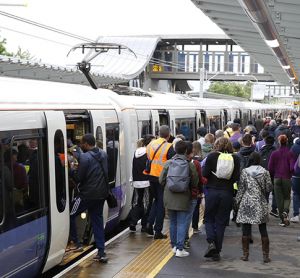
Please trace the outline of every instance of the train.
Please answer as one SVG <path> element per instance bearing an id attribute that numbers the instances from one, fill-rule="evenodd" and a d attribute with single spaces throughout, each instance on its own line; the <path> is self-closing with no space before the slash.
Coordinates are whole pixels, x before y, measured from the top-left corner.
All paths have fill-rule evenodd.
<path id="1" fill-rule="evenodd" d="M 101 89 L 94 90 L 86 86 L 24 79 L 0 77 L 1 94 L 0 99 L 0 149 L 1 153 L 0 164 L 1 179 L 0 190 L 0 277 L 35 277 L 53 268 L 63 260 L 69 236 L 69 205 L 72 188 L 68 175 L 68 149 L 70 142 L 78 143 L 84 133 L 94 133 L 98 146 L 108 152 L 109 181 L 112 191 L 118 201 L 118 207 L 110 210 L 106 203 L 104 208 L 105 230 L 109 234 L 121 221 L 127 219 L 131 206 L 133 189 L 130 183 L 132 157 L 135 150 L 137 140 L 147 134 L 158 135 L 160 125 L 165 124 L 170 126 L 172 134 L 184 133 L 187 139 L 192 141 L 197 139 L 197 129 L 203 125 L 209 130 L 223 128 L 229 120 L 240 118 L 244 127 L 250 120 L 255 121 L 258 115 L 264 116 L 273 116 L 277 112 L 281 112 L 285 118 L 292 110 L 292 107 L 246 102 L 193 98 L 183 94 L 156 92 L 146 92 L 135 95 L 124 95 L 117 90 Z M 90 224 L 86 217 L 79 217 L 78 222 L 79 234 L 88 245 L 92 240 Z M 58 153 L 64 169 L 63 178 L 57 179 L 59 168 L 56 160 Z M 25 168 L 26 173 L 22 172 L 20 168 Z"/>

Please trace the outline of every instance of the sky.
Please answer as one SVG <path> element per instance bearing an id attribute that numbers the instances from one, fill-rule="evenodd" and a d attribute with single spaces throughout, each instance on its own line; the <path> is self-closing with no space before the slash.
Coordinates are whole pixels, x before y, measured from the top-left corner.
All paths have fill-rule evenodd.
<path id="1" fill-rule="evenodd" d="M 0 0 L 0 10 L 9 13 L 85 37 L 95 39 L 99 36 L 136 35 L 182 34 L 223 34 L 223 31 L 206 16 L 189 0 L 70 0 L 27 0 L 26 2 L 21 0 Z M 7 38 L 7 47 L 9 51 L 17 51 L 18 46 L 25 50 L 27 50 L 35 57 L 46 63 L 64 65 L 68 63 L 66 56 L 72 46 L 81 42 L 81 41 L 44 30 L 0 15 L 0 38 Z M 56 43 L 39 39 L 26 35 L 13 32 L 12 30 L 44 38 L 50 40 L 56 41 Z M 23 4 L 26 3 L 28 7 L 9 7 L 1 6 L 1 4 Z"/>

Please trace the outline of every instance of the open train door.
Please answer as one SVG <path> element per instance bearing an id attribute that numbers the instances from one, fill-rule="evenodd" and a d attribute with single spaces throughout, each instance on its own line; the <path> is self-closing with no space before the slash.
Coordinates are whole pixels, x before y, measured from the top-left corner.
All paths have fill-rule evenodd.
<path id="1" fill-rule="evenodd" d="M 50 243 L 47 262 L 44 271 L 49 269 L 60 263 L 64 255 L 69 235 L 69 209 L 68 186 L 67 156 L 66 141 L 66 125 L 64 113 L 61 111 L 45 111 L 45 115 L 47 126 L 48 152 L 49 176 L 49 193 L 50 237 Z"/>

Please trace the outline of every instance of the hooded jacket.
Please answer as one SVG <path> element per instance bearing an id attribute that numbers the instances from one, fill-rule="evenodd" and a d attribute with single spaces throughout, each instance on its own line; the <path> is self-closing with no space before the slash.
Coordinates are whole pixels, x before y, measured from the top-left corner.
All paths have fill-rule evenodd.
<path id="1" fill-rule="evenodd" d="M 298 157 L 300 153 L 300 139 L 297 139 L 295 143 L 291 148 L 291 152 L 293 153 L 296 158 L 298 158 Z"/>
<path id="2" fill-rule="evenodd" d="M 78 170 L 74 177 L 79 183 L 78 189 L 79 193 L 79 197 L 82 199 L 94 199 L 92 200 L 101 199 L 106 199 L 108 195 L 108 184 L 107 182 L 108 178 L 107 155 L 104 151 L 98 148 L 94 148 L 86 153 L 80 153 Z"/>
<path id="3" fill-rule="evenodd" d="M 132 164 L 132 172 L 133 186 L 136 188 L 144 188 L 149 186 L 149 178 L 147 174 L 146 176 L 143 172 L 145 169 L 146 162 L 147 160 L 146 147 L 140 147 L 135 151 Z"/>
<path id="4" fill-rule="evenodd" d="M 290 130 L 287 126 L 283 125 L 280 125 L 275 131 L 275 136 L 276 140 L 280 135 L 284 135 L 283 134 L 287 136 L 289 144 L 290 146 L 292 143 L 292 134 Z"/>
<path id="5" fill-rule="evenodd" d="M 251 147 L 242 147 L 238 153 L 237 154 L 240 160 L 240 171 L 241 171 L 245 168 L 246 168 L 248 163 L 249 157 L 250 156 L 253 151 L 254 153 L 255 147 L 253 146 L 249 146 Z"/>
<path id="6" fill-rule="evenodd" d="M 204 143 L 202 146 L 202 150 L 203 158 L 207 157 L 207 156 L 213 149 L 213 145 L 208 143 Z"/>
<path id="7" fill-rule="evenodd" d="M 236 196 L 235 201 L 238 207 L 238 211 L 237 218 L 236 222 L 246 224 L 260 224 L 268 222 L 268 216 L 269 212 L 268 207 L 268 203 L 266 197 L 267 193 L 272 192 L 272 184 L 269 172 L 259 165 L 255 165 L 244 169 L 241 175 L 238 191 Z"/>

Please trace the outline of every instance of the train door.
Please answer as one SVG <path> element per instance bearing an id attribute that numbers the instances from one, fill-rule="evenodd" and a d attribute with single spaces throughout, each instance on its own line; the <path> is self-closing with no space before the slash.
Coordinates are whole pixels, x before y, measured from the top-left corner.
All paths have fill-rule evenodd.
<path id="1" fill-rule="evenodd" d="M 207 122 L 207 118 L 206 111 L 202 110 L 200 110 L 201 123 L 200 126 L 202 127 L 206 127 L 206 129 L 208 124 Z"/>
<path id="2" fill-rule="evenodd" d="M 160 121 L 159 115 L 157 110 L 151 110 L 151 115 L 152 129 L 152 133 L 154 136 L 158 136 L 159 135 L 159 131 Z"/>
<path id="3" fill-rule="evenodd" d="M 196 110 L 196 116 L 195 114 L 196 120 L 196 132 L 198 128 L 201 127 L 201 114 L 199 110 Z"/>
<path id="4" fill-rule="evenodd" d="M 176 132 L 175 121 L 175 112 L 173 110 L 169 110 L 168 112 L 169 118 L 169 126 L 171 131 L 171 135 L 175 136 Z"/>
<path id="5" fill-rule="evenodd" d="M 50 221 L 51 225 L 50 236 L 50 246 L 48 256 L 48 260 L 45 269 L 46 270 L 60 263 L 65 252 L 65 247 L 67 244 L 69 232 L 69 208 L 68 185 L 67 162 L 66 158 L 67 154 L 66 141 L 66 125 L 64 113 L 61 111 L 46 111 L 45 114 L 47 126 L 48 148 L 49 179 L 49 198 L 51 201 L 49 205 L 50 207 Z"/>
<path id="6" fill-rule="evenodd" d="M 158 110 L 160 123 L 160 127 L 161 125 L 165 125 L 170 126 L 170 121 L 169 114 L 167 110 Z"/>
<path id="7" fill-rule="evenodd" d="M 150 110 L 136 110 L 137 117 L 138 131 L 138 138 L 142 138 L 148 134 L 152 134 L 152 127 L 151 114 Z"/>

